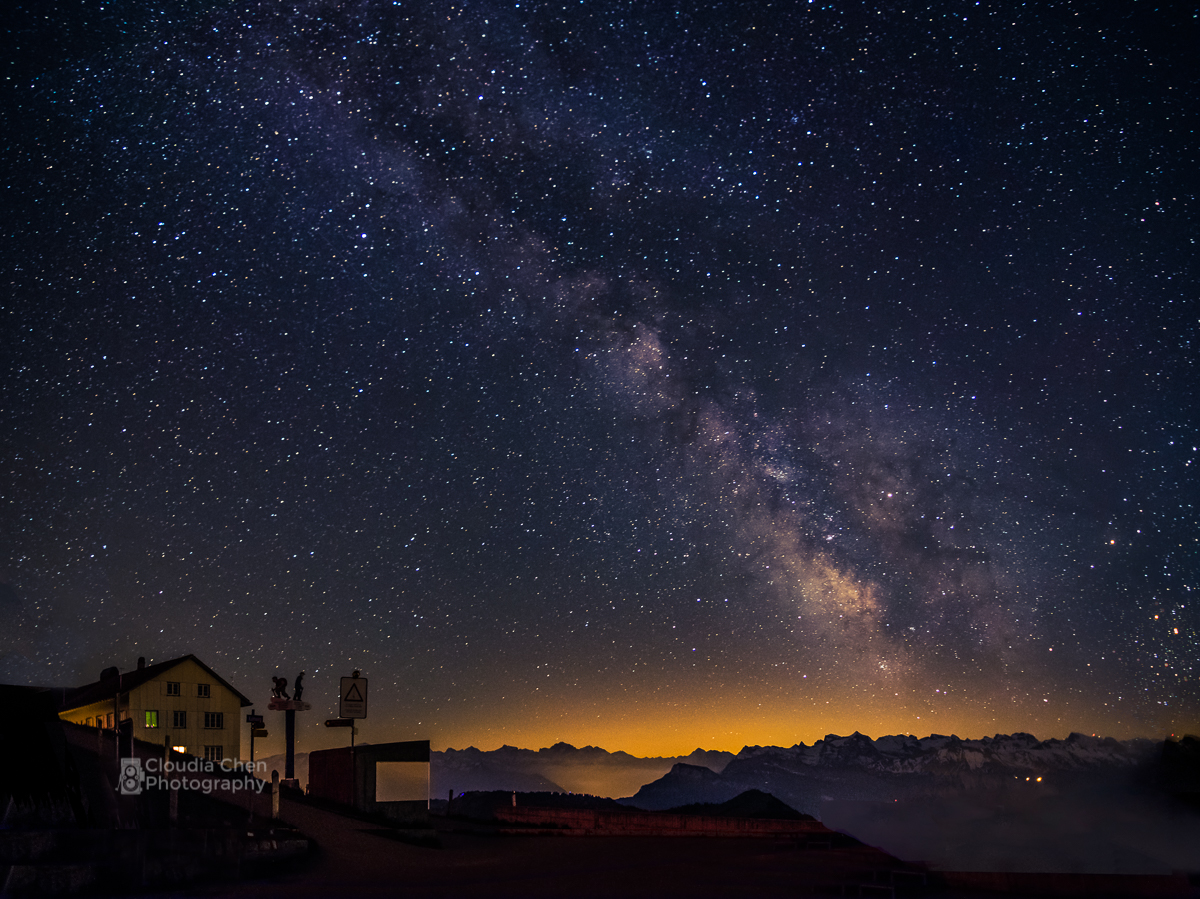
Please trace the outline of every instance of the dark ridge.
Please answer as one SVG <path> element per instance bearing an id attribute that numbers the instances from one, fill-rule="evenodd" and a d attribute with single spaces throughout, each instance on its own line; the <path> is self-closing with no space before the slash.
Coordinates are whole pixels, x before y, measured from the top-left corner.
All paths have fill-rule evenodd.
<path id="1" fill-rule="evenodd" d="M 568 809 L 607 809 L 628 811 L 629 807 L 609 798 L 586 794 L 542 792 L 482 791 L 461 793 L 449 802 L 448 815 L 480 821 L 494 821 L 497 809 L 512 807 L 515 794 L 517 807 Z"/>
<path id="2" fill-rule="evenodd" d="M 750 789 L 722 803 L 695 803 L 672 808 L 666 811 L 678 814 L 782 820 L 816 820 L 812 816 L 801 813 L 770 794 L 756 789 Z"/>
<path id="3" fill-rule="evenodd" d="M 1192 735 L 1186 735 L 1180 739 L 1164 741 L 1157 765 L 1152 765 L 1152 774 L 1162 789 L 1196 809 L 1200 809 L 1200 738 Z"/>

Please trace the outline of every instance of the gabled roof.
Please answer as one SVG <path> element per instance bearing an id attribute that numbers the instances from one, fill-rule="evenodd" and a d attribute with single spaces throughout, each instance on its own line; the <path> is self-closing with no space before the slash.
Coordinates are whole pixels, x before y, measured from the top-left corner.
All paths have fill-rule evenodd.
<path id="1" fill-rule="evenodd" d="M 190 660 L 198 665 L 219 683 L 238 697 L 242 707 L 250 706 L 252 702 L 228 683 L 208 666 L 191 653 L 181 657 L 120 674 L 116 677 L 111 677 L 65 692 L 59 711 L 66 711 L 111 698 L 118 693 L 124 693 L 158 677 L 184 662 Z"/>

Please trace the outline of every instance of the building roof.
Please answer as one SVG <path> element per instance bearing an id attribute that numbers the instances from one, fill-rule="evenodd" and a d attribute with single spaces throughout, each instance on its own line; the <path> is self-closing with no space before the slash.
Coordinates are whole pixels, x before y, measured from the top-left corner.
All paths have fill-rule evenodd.
<path id="1" fill-rule="evenodd" d="M 118 693 L 124 693 L 158 677 L 184 662 L 189 660 L 197 664 L 219 683 L 238 697 L 242 708 L 251 705 L 251 701 L 237 690 L 193 654 L 189 654 L 181 657 L 119 674 L 115 677 L 110 677 L 67 691 L 63 697 L 59 711 L 66 711 L 111 698 Z"/>

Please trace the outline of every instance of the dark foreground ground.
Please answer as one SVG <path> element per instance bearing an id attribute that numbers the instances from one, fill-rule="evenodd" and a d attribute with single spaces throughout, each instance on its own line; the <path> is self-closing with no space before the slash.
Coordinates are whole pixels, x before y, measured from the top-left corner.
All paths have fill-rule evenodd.
<path id="1" fill-rule="evenodd" d="M 497 834 L 494 829 L 438 820 L 436 831 L 437 848 L 403 842 L 403 833 L 284 798 L 280 817 L 315 840 L 319 850 L 290 872 L 252 882 L 214 885 L 183 893 L 194 896 L 235 896 L 288 899 L 334 896 L 479 897 L 657 897 L 792 896 L 809 892 L 801 887 L 818 875 L 830 885 L 849 879 L 862 880 L 888 870 L 892 860 L 875 850 L 802 850 L 767 839 L 527 836 Z M 847 863 L 862 869 L 860 878 L 844 870 Z M 836 866 L 827 864 L 831 855 L 839 855 Z"/>
<path id="2" fill-rule="evenodd" d="M 169 896 L 225 896 L 291 899 L 314 897 L 561 897 L 789 897 L 809 895 L 884 896 L 923 895 L 949 897 L 997 896 L 975 884 L 947 883 L 943 875 L 922 876 L 915 868 L 867 846 L 804 848 L 795 841 L 766 838 L 719 838 L 527 836 L 496 833 L 492 828 L 436 818 L 436 847 L 408 843 L 409 834 L 284 797 L 280 817 L 317 842 L 315 854 L 270 877 L 172 892 Z M 989 884 L 1008 888 L 1008 895 L 1110 896 L 1141 895 L 1200 897 L 1200 890 L 1185 877 L 1111 878 L 1043 885 L 1037 891 L 1022 883 Z"/>

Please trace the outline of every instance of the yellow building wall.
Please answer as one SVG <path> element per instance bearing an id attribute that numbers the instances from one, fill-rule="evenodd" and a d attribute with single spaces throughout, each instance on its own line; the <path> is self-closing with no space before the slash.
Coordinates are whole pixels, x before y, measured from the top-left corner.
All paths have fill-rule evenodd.
<path id="1" fill-rule="evenodd" d="M 241 706 L 237 695 L 223 686 L 194 661 L 187 659 L 164 673 L 122 695 L 120 719 L 132 718 L 134 738 L 162 745 L 166 740 L 171 745 L 198 757 L 205 757 L 205 747 L 220 746 L 223 759 L 239 759 L 241 749 Z M 96 719 L 113 712 L 113 703 L 110 699 L 60 713 L 61 718 L 76 723 L 97 725 Z M 205 712 L 219 712 L 223 714 L 223 728 L 204 728 Z M 186 711 L 186 726 L 180 729 L 173 726 L 174 711 Z M 146 711 L 157 711 L 158 727 L 146 727 Z M 168 695 L 168 683 L 179 683 L 179 695 Z M 209 686 L 209 698 L 199 696 L 198 685 Z"/>
<path id="2" fill-rule="evenodd" d="M 114 701 L 110 699 L 69 710 L 60 713 L 60 718 L 74 723 L 97 727 L 108 727 L 108 716 L 114 714 Z M 121 705 L 122 713 L 125 707 Z"/>

